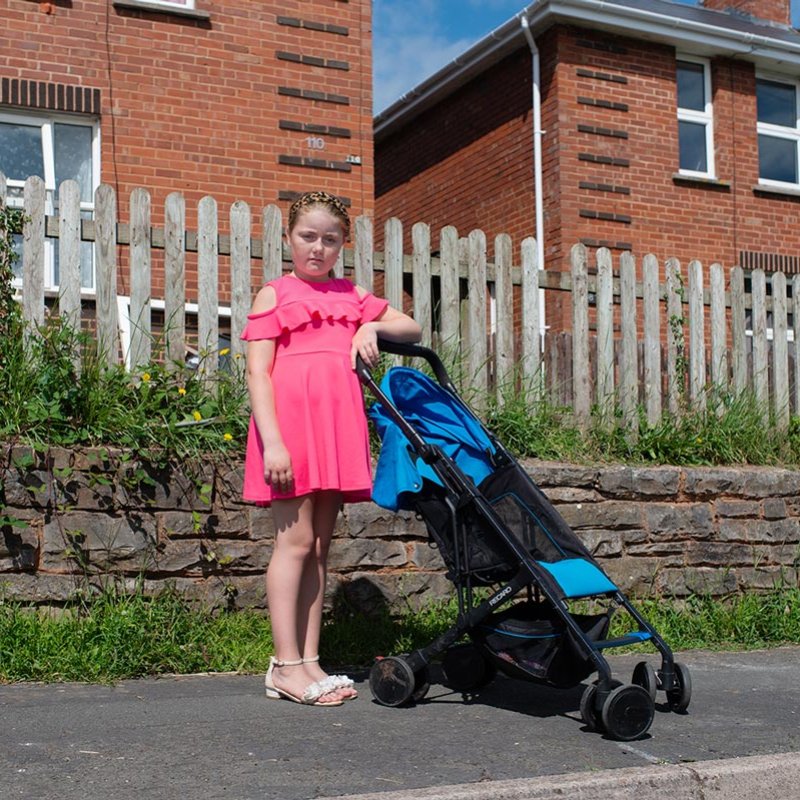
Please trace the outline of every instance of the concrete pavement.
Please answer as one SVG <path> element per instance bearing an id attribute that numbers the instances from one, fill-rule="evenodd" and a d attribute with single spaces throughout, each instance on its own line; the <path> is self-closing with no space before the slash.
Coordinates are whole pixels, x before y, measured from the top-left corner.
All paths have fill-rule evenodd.
<path id="1" fill-rule="evenodd" d="M 581 688 L 561 691 L 500 677 L 478 695 L 466 700 L 435 681 L 425 701 L 411 708 L 386 708 L 373 703 L 364 673 L 358 674 L 360 697 L 337 708 L 315 708 L 263 699 L 261 676 L 213 675 L 125 681 L 111 687 L 70 684 L 0 686 L 0 798 L 35 800 L 166 800 L 192 798 L 304 800 L 344 796 L 351 800 L 458 800 L 579 798 L 586 800 L 622 798 L 688 800 L 794 799 L 800 795 L 800 646 L 745 653 L 688 652 L 676 656 L 691 668 L 694 691 L 688 715 L 659 711 L 647 737 L 639 741 L 621 744 L 585 730 L 578 710 Z M 611 656 L 615 676 L 627 681 L 638 656 Z"/>

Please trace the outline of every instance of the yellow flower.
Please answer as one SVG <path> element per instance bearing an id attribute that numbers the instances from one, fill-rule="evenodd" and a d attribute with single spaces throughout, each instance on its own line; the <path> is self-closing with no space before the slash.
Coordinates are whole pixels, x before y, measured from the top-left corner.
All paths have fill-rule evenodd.
<path id="1" fill-rule="evenodd" d="M 178 394 L 182 396 L 186 394 L 186 389 L 183 387 L 179 387 L 177 391 L 178 391 Z"/>
<path id="2" fill-rule="evenodd" d="M 193 410 L 193 418 L 194 418 L 196 422 L 202 420 L 202 415 L 199 411 L 195 410 L 194 412 Z"/>
<path id="3" fill-rule="evenodd" d="M 233 438 L 232 434 L 231 434 L 227 432 L 225 434 L 224 432 L 223 439 L 226 441 L 231 441 Z"/>
<path id="4" fill-rule="evenodd" d="M 149 372 L 144 372 L 141 377 L 142 381 L 144 382 L 148 382 L 151 380 L 151 376 Z"/>
<path id="5" fill-rule="evenodd" d="M 231 349 L 226 347 L 220 350 L 219 353 L 220 356 L 225 356 L 229 354 Z"/>
<path id="6" fill-rule="evenodd" d="M 234 359 L 238 359 L 242 358 L 242 354 L 241 353 L 237 353 L 234 355 Z"/>

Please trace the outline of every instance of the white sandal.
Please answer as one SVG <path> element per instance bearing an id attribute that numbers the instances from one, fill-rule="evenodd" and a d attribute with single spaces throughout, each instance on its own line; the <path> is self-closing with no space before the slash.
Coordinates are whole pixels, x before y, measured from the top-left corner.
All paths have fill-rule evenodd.
<path id="1" fill-rule="evenodd" d="M 304 660 L 281 661 L 270 656 L 270 664 L 265 677 L 265 691 L 268 699 L 287 699 L 297 703 L 318 706 L 340 706 L 343 702 L 342 698 L 322 703 L 319 698 L 336 691 L 326 680 L 315 682 L 306 687 L 301 698 L 274 685 L 273 676 L 273 668 L 277 667 L 298 666 L 303 664 Z"/>
<path id="2" fill-rule="evenodd" d="M 354 687 L 354 680 L 344 675 L 330 675 L 318 683 L 330 687 L 330 691 L 334 691 L 342 689 L 352 690 L 352 693 L 346 695 L 341 699 L 346 700 L 355 699 L 358 695 L 357 691 Z M 319 662 L 319 655 L 302 659 L 303 663 L 312 663 Z"/>

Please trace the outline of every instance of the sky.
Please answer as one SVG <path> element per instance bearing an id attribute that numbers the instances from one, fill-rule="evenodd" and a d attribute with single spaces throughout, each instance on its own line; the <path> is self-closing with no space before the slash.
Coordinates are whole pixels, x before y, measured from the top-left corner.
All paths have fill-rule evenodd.
<path id="1" fill-rule="evenodd" d="M 379 113 L 400 97 L 527 6 L 531 0 L 373 0 L 374 112 Z M 800 0 L 792 0 L 792 19 L 794 27 L 800 28 Z"/>

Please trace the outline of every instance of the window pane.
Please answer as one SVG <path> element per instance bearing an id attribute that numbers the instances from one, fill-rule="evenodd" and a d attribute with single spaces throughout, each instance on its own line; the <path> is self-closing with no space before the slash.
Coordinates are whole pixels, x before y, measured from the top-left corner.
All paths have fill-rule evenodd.
<path id="1" fill-rule="evenodd" d="M 764 179 L 794 183 L 798 183 L 798 171 L 797 144 L 791 140 L 774 137 L 759 135 L 758 139 L 759 145 L 759 176 Z"/>
<path id="2" fill-rule="evenodd" d="M 55 177 L 57 187 L 65 180 L 74 180 L 78 182 L 80 189 L 80 198 L 82 202 L 92 202 L 92 131 L 91 127 L 65 124 L 54 124 Z"/>
<path id="3" fill-rule="evenodd" d="M 677 68 L 677 85 L 678 107 L 695 110 L 704 111 L 706 105 L 704 71 L 704 65 L 695 63 L 678 61 Z"/>
<path id="4" fill-rule="evenodd" d="M 35 175 L 44 178 L 44 171 L 41 130 L 40 126 L 33 126 L 8 123 L 0 123 L 0 169 L 8 179 L 25 181 L 29 176 Z"/>
<path id="5" fill-rule="evenodd" d="M 797 128 L 797 112 L 796 89 L 791 85 L 771 81 L 757 80 L 757 118 L 759 122 Z"/>
<path id="6" fill-rule="evenodd" d="M 705 125 L 696 123 L 679 121 L 679 130 L 680 169 L 701 172 L 708 172 L 708 165 L 706 147 L 706 134 Z"/>

